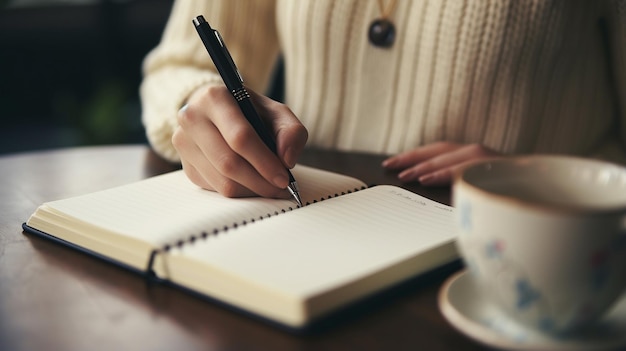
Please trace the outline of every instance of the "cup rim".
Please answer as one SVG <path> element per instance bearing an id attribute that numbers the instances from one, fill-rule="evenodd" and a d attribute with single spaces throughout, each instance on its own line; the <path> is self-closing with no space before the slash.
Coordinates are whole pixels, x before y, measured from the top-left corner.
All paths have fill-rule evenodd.
<path id="1" fill-rule="evenodd" d="M 521 199 L 508 195 L 491 192 L 471 183 L 465 179 L 466 172 L 471 169 L 490 163 L 507 163 L 555 159 L 579 161 L 590 163 L 602 164 L 607 166 L 621 168 L 626 172 L 626 168 L 623 165 L 608 161 L 588 158 L 578 156 L 551 154 L 536 154 L 530 155 L 509 156 L 505 157 L 501 156 L 492 157 L 471 162 L 464 166 L 455 173 L 453 181 L 453 187 L 463 186 L 488 198 L 496 199 L 518 207 L 529 209 L 538 210 L 544 212 L 549 211 L 554 213 L 600 215 L 609 215 L 626 214 L 626 205 L 609 206 L 602 208 L 592 207 L 576 206 L 564 204 L 554 204 L 535 202 Z"/>

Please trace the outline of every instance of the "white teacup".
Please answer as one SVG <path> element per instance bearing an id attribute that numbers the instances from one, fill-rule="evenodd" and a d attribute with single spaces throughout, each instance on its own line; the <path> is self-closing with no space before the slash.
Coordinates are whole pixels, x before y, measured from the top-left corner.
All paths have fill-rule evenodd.
<path id="1" fill-rule="evenodd" d="M 512 317 L 525 325 L 547 333 L 559 333 L 570 332 L 595 321 L 604 314 L 626 289 L 626 168 L 605 162 L 565 156 L 529 156 L 524 157 L 495 159 L 469 166 L 455 178 L 453 189 L 453 203 L 456 208 L 459 232 L 458 247 L 467 267 L 489 298 Z"/>

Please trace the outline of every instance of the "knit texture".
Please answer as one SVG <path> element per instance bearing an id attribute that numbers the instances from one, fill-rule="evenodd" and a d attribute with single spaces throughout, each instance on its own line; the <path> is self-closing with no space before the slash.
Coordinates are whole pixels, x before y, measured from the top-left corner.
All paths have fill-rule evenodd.
<path id="1" fill-rule="evenodd" d="M 180 0 L 175 3 L 172 15 L 160 44 L 144 62 L 145 81 L 142 85 L 143 119 L 149 139 L 156 150 L 166 158 L 177 159 L 169 138 L 176 125 L 176 113 L 188 95 L 200 85 L 220 81 L 191 23 L 192 18 L 201 13 L 223 35 L 248 86 L 262 93 L 266 88 L 276 59 L 281 52 L 286 64 L 286 102 L 309 130 L 309 146 L 390 154 L 440 140 L 481 144 L 507 154 L 538 153 L 560 153 L 602 157 L 623 163 L 626 134 L 626 117 L 623 104 L 626 100 L 625 39 L 626 6 L 623 1 L 551 0 L 399 0 L 391 19 L 397 28 L 394 46 L 387 49 L 373 46 L 366 37 L 370 23 L 381 15 L 376 1 L 348 0 L 207 1 L 203 0 Z"/>

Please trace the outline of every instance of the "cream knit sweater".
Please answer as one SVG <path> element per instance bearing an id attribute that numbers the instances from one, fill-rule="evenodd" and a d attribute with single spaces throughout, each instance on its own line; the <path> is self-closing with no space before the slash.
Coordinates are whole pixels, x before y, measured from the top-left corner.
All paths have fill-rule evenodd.
<path id="1" fill-rule="evenodd" d="M 286 67 L 286 102 L 307 128 L 310 136 L 308 146 L 391 154 L 439 140 L 482 144 L 507 154 L 528 153 L 562 153 L 604 157 L 625 163 L 626 130 L 626 0 L 399 0 L 391 17 L 397 28 L 395 44 L 391 49 L 378 48 L 368 42 L 367 34 L 370 23 L 381 14 L 374 0 L 281 0 L 271 1 L 227 0 L 177 0 L 160 44 L 149 54 L 144 63 L 145 78 L 141 88 L 144 124 L 150 141 L 155 150 L 167 159 L 176 160 L 177 156 L 170 139 L 176 124 L 177 112 L 191 92 L 202 84 L 221 82 L 190 20 L 201 13 L 222 34 L 248 86 L 259 93 L 266 90 L 276 58 L 282 53 Z"/>

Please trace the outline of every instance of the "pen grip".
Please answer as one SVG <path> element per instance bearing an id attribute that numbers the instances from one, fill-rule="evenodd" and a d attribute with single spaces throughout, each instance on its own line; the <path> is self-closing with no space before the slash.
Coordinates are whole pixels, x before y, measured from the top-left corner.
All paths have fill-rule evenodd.
<path id="1" fill-rule="evenodd" d="M 277 154 L 277 148 L 276 143 L 273 136 L 270 132 L 270 128 L 269 130 L 254 107 L 251 100 L 249 96 L 246 91 L 247 96 L 239 100 L 235 94 L 235 97 L 243 114 L 254 129 L 261 139 L 270 150 L 275 154 Z"/>

